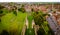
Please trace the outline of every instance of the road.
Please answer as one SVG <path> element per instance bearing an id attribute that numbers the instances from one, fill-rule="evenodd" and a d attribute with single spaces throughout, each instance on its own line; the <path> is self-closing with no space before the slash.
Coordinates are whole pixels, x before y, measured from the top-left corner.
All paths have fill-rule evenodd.
<path id="1" fill-rule="evenodd" d="M 54 33 L 56 35 L 60 35 L 60 30 L 56 20 L 52 17 L 54 16 L 51 16 L 46 19 L 47 20 L 50 27 Z"/>

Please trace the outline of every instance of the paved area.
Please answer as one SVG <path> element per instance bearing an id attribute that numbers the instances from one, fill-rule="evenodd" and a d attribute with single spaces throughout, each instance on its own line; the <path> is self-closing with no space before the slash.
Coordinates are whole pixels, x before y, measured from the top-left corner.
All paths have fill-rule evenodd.
<path id="1" fill-rule="evenodd" d="M 49 24 L 49 25 L 53 31 L 55 35 L 60 35 L 60 30 L 56 20 L 52 17 L 54 16 L 51 16 L 47 18 L 47 20 Z"/>

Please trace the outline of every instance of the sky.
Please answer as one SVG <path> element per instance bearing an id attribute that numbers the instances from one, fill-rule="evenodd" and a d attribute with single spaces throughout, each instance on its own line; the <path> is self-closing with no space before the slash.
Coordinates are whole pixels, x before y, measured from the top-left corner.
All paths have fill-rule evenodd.
<path id="1" fill-rule="evenodd" d="M 60 0 L 0 0 L 0 2 L 60 2 Z"/>

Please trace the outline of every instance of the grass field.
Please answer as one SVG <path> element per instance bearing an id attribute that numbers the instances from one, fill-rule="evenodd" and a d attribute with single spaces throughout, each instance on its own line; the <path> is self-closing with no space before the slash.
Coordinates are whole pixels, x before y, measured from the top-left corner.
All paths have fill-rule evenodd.
<path id="1" fill-rule="evenodd" d="M 26 13 L 18 12 L 16 17 L 14 13 L 13 15 L 13 12 L 10 13 L 8 13 L 1 18 L 0 28 L 0 32 L 3 30 L 7 30 L 8 32 L 13 31 L 15 31 L 21 33 L 21 31 L 25 23 L 24 24 L 25 20 L 27 14 Z"/>

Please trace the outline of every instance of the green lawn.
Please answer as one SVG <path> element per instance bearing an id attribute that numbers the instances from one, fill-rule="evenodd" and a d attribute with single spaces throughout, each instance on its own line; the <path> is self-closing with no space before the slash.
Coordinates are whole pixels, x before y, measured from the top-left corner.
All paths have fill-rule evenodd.
<path id="1" fill-rule="evenodd" d="M 13 15 L 12 11 L 11 13 L 8 13 L 1 18 L 1 22 L 0 27 L 1 30 L 13 31 L 16 30 L 17 32 L 21 32 L 22 29 L 25 23 L 24 24 L 25 20 L 27 14 L 26 13 L 18 12 L 16 17 L 14 13 Z"/>

